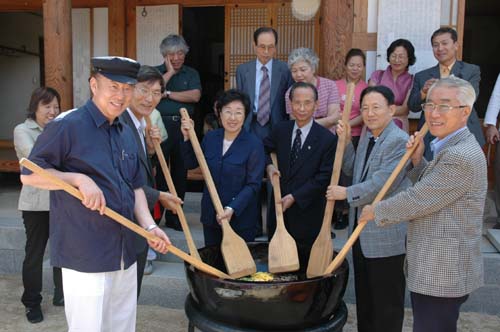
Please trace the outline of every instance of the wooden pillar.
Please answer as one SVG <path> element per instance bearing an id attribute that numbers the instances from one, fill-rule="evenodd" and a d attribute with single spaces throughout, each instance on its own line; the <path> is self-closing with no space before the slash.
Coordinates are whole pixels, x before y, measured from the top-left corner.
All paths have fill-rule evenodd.
<path id="1" fill-rule="evenodd" d="M 73 108 L 73 87 L 72 64 L 72 45 L 71 0 L 43 0 L 43 7 L 44 33 L 45 85 L 56 89 L 61 94 L 61 110 L 68 110 Z"/>
<path id="2" fill-rule="evenodd" d="M 108 0 L 108 51 L 109 55 L 124 56 L 126 55 L 126 0 Z"/>
<path id="3" fill-rule="evenodd" d="M 320 44 L 321 72 L 323 76 L 332 79 L 339 79 L 343 77 L 343 73 L 344 59 L 347 52 L 351 48 L 354 20 L 353 4 L 354 0 L 338 0 L 334 1 L 321 1 L 321 31 Z"/>
<path id="4" fill-rule="evenodd" d="M 137 59 L 136 42 L 136 31 L 137 27 L 136 20 L 136 0 L 126 0 L 126 10 L 127 14 L 126 25 L 126 56 L 133 59 Z"/>

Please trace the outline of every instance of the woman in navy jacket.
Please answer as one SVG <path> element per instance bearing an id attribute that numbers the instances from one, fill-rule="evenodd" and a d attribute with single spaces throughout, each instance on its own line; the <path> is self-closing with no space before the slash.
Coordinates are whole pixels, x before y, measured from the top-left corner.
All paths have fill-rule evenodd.
<path id="1" fill-rule="evenodd" d="M 258 208 L 259 194 L 265 166 L 265 158 L 263 144 L 257 137 L 243 129 L 244 122 L 250 111 L 250 101 L 247 95 L 235 89 L 231 89 L 223 93 L 217 101 L 217 113 L 223 128 L 211 131 L 206 134 L 201 144 L 209 168 L 222 203 L 224 207 L 224 214 L 220 216 L 216 215 L 207 187 L 205 186 L 202 199 L 201 221 L 203 225 L 205 242 L 205 246 L 220 245 L 222 238 L 221 220 L 225 219 L 230 221 L 232 229 L 247 242 L 254 240 L 256 235 L 258 216 L 261 212 Z M 185 158 L 185 168 L 192 169 L 199 166 L 189 139 L 189 129 L 192 125 L 192 121 L 183 119 L 181 128 L 184 138 L 182 148 Z"/>

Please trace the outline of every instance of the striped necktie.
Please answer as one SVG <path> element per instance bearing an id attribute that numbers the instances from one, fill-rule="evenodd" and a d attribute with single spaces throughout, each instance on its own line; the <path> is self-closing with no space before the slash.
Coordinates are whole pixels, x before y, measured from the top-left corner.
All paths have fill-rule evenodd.
<path id="1" fill-rule="evenodd" d="M 258 104 L 257 117 L 257 121 L 261 126 L 265 126 L 268 122 L 270 117 L 270 82 L 268 74 L 268 70 L 266 66 L 262 66 L 261 71 L 262 69 L 262 79 L 260 83 L 259 100 Z"/>
<path id="2" fill-rule="evenodd" d="M 299 156 L 299 151 L 300 153 L 302 143 L 301 136 L 301 131 L 298 127 L 296 130 L 296 135 L 294 140 L 293 143 L 290 156 L 290 166 L 293 167 L 294 163 L 295 163 Z"/>

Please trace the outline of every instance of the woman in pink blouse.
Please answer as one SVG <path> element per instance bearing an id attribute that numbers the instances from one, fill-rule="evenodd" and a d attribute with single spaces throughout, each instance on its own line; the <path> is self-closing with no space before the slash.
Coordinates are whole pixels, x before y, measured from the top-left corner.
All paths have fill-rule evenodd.
<path id="1" fill-rule="evenodd" d="M 288 60 L 288 64 L 293 78 L 295 82 L 307 82 L 313 84 L 316 88 L 318 92 L 318 99 L 319 105 L 313 116 L 317 123 L 327 128 L 332 130 L 340 118 L 339 113 L 340 108 L 339 106 L 340 100 L 338 91 L 334 81 L 326 78 L 315 75 L 319 63 L 319 59 L 312 49 L 306 48 L 298 48 L 291 51 Z M 286 109 L 287 113 L 291 115 L 291 104 L 289 98 L 290 88 L 285 95 Z"/>
<path id="2" fill-rule="evenodd" d="M 351 127 L 351 133 L 353 146 L 357 148 L 363 124 L 363 122 L 360 110 L 360 99 L 361 93 L 367 86 L 366 82 L 362 78 L 362 77 L 366 64 L 366 57 L 362 50 L 354 48 L 347 53 L 345 61 L 345 78 L 340 80 L 335 81 L 336 85 L 341 96 L 340 106 L 341 112 L 343 112 L 346 96 L 346 91 L 347 83 L 354 82 L 355 86 L 349 123 Z"/>
<path id="3" fill-rule="evenodd" d="M 407 132 L 409 131 L 408 116 L 409 110 L 407 104 L 408 97 L 412 87 L 413 77 L 408 71 L 409 67 L 416 62 L 415 51 L 411 42 L 405 39 L 398 39 L 391 43 L 387 50 L 387 59 L 389 66 L 384 70 L 377 70 L 370 76 L 369 85 L 383 85 L 391 89 L 395 97 L 396 111 L 394 117 L 395 123 L 401 128 Z"/>

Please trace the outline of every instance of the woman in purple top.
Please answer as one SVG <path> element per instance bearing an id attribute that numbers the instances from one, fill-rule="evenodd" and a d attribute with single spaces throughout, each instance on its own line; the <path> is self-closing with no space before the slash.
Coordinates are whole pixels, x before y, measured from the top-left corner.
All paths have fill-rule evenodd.
<path id="1" fill-rule="evenodd" d="M 318 92 L 318 108 L 313 115 L 316 122 L 332 131 L 340 118 L 340 100 L 339 93 L 334 81 L 326 78 L 315 75 L 319 63 L 319 59 L 312 49 L 306 48 L 296 48 L 289 53 L 288 64 L 293 78 L 295 82 L 305 82 L 313 84 L 316 88 Z M 288 89 L 285 95 L 286 110 L 288 114 L 291 114 L 291 105 L 289 97 L 290 89 Z"/>
<path id="2" fill-rule="evenodd" d="M 396 110 L 394 118 L 395 123 L 401 128 L 407 132 L 409 131 L 408 116 L 409 110 L 407 104 L 408 97 L 413 84 L 413 76 L 408 72 L 409 66 L 413 65 L 416 61 L 415 52 L 414 48 L 410 41 L 403 39 L 398 39 L 391 43 L 387 50 L 387 59 L 389 66 L 384 70 L 377 70 L 370 76 L 369 85 L 383 85 L 391 89 L 395 97 Z"/>

